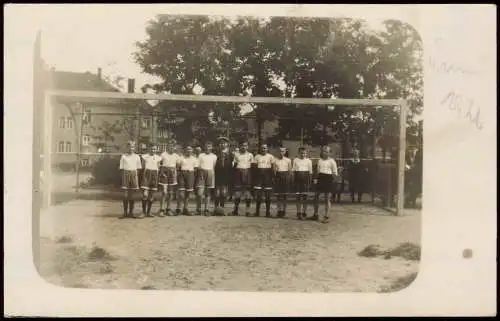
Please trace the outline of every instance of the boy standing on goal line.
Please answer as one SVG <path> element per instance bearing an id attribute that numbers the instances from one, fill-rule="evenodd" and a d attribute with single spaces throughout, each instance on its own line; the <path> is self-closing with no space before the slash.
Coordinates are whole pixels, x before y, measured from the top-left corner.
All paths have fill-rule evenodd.
<path id="1" fill-rule="evenodd" d="M 273 186 L 273 170 L 274 156 L 268 152 L 268 148 L 267 144 L 262 144 L 260 148 L 260 153 L 254 157 L 254 161 L 256 165 L 256 181 L 254 187 L 256 194 L 256 208 L 255 215 L 256 217 L 260 216 L 260 209 L 263 197 L 264 195 L 266 212 L 266 217 L 271 217 L 270 211 L 271 203 L 271 197 Z"/>
<path id="2" fill-rule="evenodd" d="M 234 176 L 233 185 L 235 193 L 234 198 L 234 206 L 233 215 L 238 216 L 239 205 L 242 199 L 244 199 L 246 204 L 246 210 L 245 215 L 250 216 L 251 195 L 250 191 L 251 187 L 251 166 L 253 162 L 254 157 L 248 150 L 248 142 L 241 142 L 240 145 L 239 152 L 235 152 L 233 166 L 234 164 Z"/>
<path id="3" fill-rule="evenodd" d="M 151 214 L 151 209 L 154 198 L 154 192 L 157 191 L 159 172 L 159 166 L 161 161 L 161 157 L 157 153 L 157 146 L 153 144 L 150 146 L 150 150 L 149 154 L 144 154 L 142 157 L 144 165 L 141 186 L 143 190 L 142 209 L 142 214 L 148 217 L 152 217 L 155 216 Z"/>
<path id="4" fill-rule="evenodd" d="M 317 170 L 315 198 L 314 209 L 314 214 L 311 220 L 318 220 L 319 200 L 320 194 L 324 194 L 324 200 L 325 212 L 323 218 L 323 222 L 327 223 L 329 219 L 330 205 L 330 198 L 333 188 L 336 176 L 338 176 L 338 171 L 336 161 L 330 157 L 330 151 L 331 151 L 329 146 L 323 146 L 321 150 L 321 154 L 317 164 Z"/>
<path id="5" fill-rule="evenodd" d="M 124 213 L 124 218 L 129 217 L 134 217 L 133 211 L 134 209 L 133 191 L 139 190 L 138 177 L 138 172 L 142 167 L 142 163 L 139 155 L 135 153 L 135 143 L 131 141 L 127 145 L 128 149 L 128 153 L 122 155 L 120 161 L 119 168 L 122 172 L 122 188 L 124 191 L 123 207 Z M 139 214 L 138 218 L 142 217 Z"/>
<path id="6" fill-rule="evenodd" d="M 188 208 L 188 204 L 190 193 L 194 191 L 195 177 L 195 173 L 199 167 L 199 163 L 197 158 L 193 154 L 193 148 L 188 145 L 185 149 L 185 153 L 183 157 L 180 158 L 179 165 L 180 172 L 179 181 L 179 185 L 178 189 L 180 193 L 178 201 L 178 206 L 176 210 L 176 214 L 179 215 L 180 213 L 180 201 L 183 200 L 183 206 L 182 215 L 190 215 Z"/>
<path id="7" fill-rule="evenodd" d="M 215 187 L 215 165 L 217 160 L 217 156 L 212 151 L 214 145 L 210 142 L 205 143 L 205 150 L 199 154 L 198 159 L 199 167 L 197 175 L 197 207 L 196 214 L 201 216 L 201 209 L 202 197 L 203 199 L 204 210 L 203 212 L 205 216 L 209 215 L 208 205 L 210 201 L 210 197 Z"/>
<path id="8" fill-rule="evenodd" d="M 286 215 L 287 196 L 289 189 L 291 179 L 292 171 L 292 162 L 286 155 L 286 148 L 281 147 L 279 157 L 275 159 L 274 163 L 275 181 L 275 191 L 277 195 L 277 208 L 278 206 L 277 216 L 281 218 Z"/>
<path id="9" fill-rule="evenodd" d="M 160 155 L 161 159 L 160 174 L 159 184 L 162 188 L 162 192 L 160 200 L 160 210 L 157 216 L 163 217 L 165 214 L 170 216 L 172 213 L 170 207 L 173 195 L 174 189 L 177 185 L 177 175 L 178 177 L 177 168 L 178 164 L 180 160 L 180 156 L 174 152 L 173 143 L 174 142 L 170 142 L 167 146 L 167 150 Z M 163 205 L 165 201 L 166 207 L 164 210 Z"/>
<path id="10" fill-rule="evenodd" d="M 297 217 L 299 220 L 307 218 L 307 194 L 310 188 L 313 170 L 312 161 L 307 156 L 307 152 L 304 147 L 300 147 L 298 151 L 299 152 L 299 156 L 295 158 L 292 165 L 292 169 L 294 173 L 294 184 L 296 189 L 296 193 Z"/>

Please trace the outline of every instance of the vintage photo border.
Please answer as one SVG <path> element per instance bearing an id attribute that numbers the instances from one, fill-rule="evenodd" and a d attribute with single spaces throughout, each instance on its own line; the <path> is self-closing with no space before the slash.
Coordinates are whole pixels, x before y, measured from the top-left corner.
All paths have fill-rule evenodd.
<path id="1" fill-rule="evenodd" d="M 363 17 L 393 18 L 410 23 L 419 31 L 424 41 L 424 120 L 425 157 L 424 162 L 424 194 L 421 267 L 417 279 L 407 289 L 390 294 L 360 293 L 303 294 L 299 293 L 259 293 L 184 291 L 150 291 L 71 289 L 53 286 L 42 279 L 34 268 L 32 252 L 31 208 L 32 182 L 28 173 L 34 156 L 31 148 L 32 134 L 31 64 L 23 62 L 31 60 L 36 26 L 30 26 L 26 14 L 41 14 L 52 7 L 29 8 L 21 5 L 5 6 L 5 51 L 4 152 L 7 163 L 4 181 L 5 293 L 5 314 L 12 316 L 253 316 L 354 316 L 492 315 L 495 311 L 496 273 L 496 209 L 494 204 L 496 193 L 495 177 L 496 103 L 493 92 L 496 88 L 495 60 L 496 48 L 493 43 L 496 29 L 494 6 L 480 5 L 267 5 L 264 11 L 260 5 L 203 5 L 187 4 L 183 5 L 158 5 L 158 13 L 179 14 L 205 14 L 278 15 L 284 16 Z M 120 5 L 117 11 L 130 14 L 148 5 Z"/>

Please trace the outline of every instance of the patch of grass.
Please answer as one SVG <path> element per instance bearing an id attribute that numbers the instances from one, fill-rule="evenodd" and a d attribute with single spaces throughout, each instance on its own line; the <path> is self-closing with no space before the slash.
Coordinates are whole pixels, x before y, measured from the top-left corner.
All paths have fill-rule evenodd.
<path id="1" fill-rule="evenodd" d="M 382 255 L 384 255 L 385 251 L 383 251 L 379 245 L 373 244 L 371 245 L 369 245 L 362 250 L 363 251 L 358 252 L 358 255 L 364 257 L 374 257 Z"/>
<path id="2" fill-rule="evenodd" d="M 394 292 L 402 290 L 410 285 L 416 278 L 418 274 L 417 271 L 406 276 L 395 279 L 389 286 L 381 288 L 378 292 L 381 293 L 387 293 Z"/>
<path id="3" fill-rule="evenodd" d="M 144 290 L 156 290 L 156 289 L 155 287 L 150 285 L 145 285 L 147 286 L 143 286 L 139 289 Z"/>
<path id="4" fill-rule="evenodd" d="M 421 247 L 418 245 L 411 243 L 407 242 L 401 244 L 395 248 L 392 249 L 386 252 L 386 255 L 392 257 L 396 256 L 409 260 L 419 261 L 421 256 Z"/>
<path id="5" fill-rule="evenodd" d="M 89 252 L 87 256 L 89 260 L 95 261 L 110 260 L 114 260 L 115 258 L 106 250 L 96 245 L 94 245 Z"/>
<path id="6" fill-rule="evenodd" d="M 73 238 L 70 236 L 65 236 L 67 235 L 59 237 L 56 239 L 56 243 L 61 244 L 66 244 L 71 243 L 73 242 Z"/>

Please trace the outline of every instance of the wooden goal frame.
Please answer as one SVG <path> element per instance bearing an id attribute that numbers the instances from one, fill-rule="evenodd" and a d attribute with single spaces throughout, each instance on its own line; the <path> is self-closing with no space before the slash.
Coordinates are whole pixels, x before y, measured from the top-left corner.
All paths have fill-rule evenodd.
<path id="1" fill-rule="evenodd" d="M 96 100 L 97 101 L 108 99 L 131 100 L 147 100 L 199 102 L 244 103 L 256 103 L 306 105 L 327 105 L 361 107 L 385 107 L 390 108 L 399 107 L 399 146 L 398 169 L 398 185 L 396 211 L 396 215 L 402 215 L 404 210 L 405 172 L 406 128 L 406 121 L 408 110 L 408 104 L 406 100 L 379 99 L 340 99 L 318 98 L 295 98 L 273 97 L 229 96 L 187 95 L 161 94 L 131 93 L 107 92 L 81 91 L 51 90 L 46 90 L 44 94 L 44 120 L 43 167 L 44 176 L 42 196 L 43 194 L 42 208 L 47 209 L 52 205 L 52 165 L 53 143 L 52 139 L 53 119 L 53 106 L 52 102 L 54 98 L 61 97 L 74 98 L 81 102 Z"/>

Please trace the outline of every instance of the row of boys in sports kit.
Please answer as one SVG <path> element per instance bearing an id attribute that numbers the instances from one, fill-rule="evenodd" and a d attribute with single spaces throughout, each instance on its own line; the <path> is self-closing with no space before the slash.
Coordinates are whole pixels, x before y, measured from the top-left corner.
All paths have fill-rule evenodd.
<path id="1" fill-rule="evenodd" d="M 228 186 L 232 185 L 235 191 L 233 215 L 238 215 L 240 201 L 245 200 L 246 216 L 250 215 L 249 211 L 252 199 L 252 191 L 255 192 L 256 209 L 255 216 L 259 216 L 262 200 L 265 200 L 266 216 L 270 217 L 271 193 L 276 192 L 278 200 L 278 217 L 283 217 L 286 212 L 287 198 L 291 185 L 295 186 L 298 219 L 306 219 L 307 194 L 310 190 L 313 173 L 312 161 L 308 158 L 305 148 L 299 149 L 299 156 L 292 161 L 286 157 L 286 149 L 280 148 L 280 156 L 276 158 L 269 153 L 266 145 L 262 145 L 260 153 L 255 156 L 248 151 L 248 143 L 242 143 L 238 152 L 231 154 L 228 148 L 227 139 L 223 138 L 220 141 L 220 148 L 217 154 L 212 153 L 212 143 L 205 144 L 205 150 L 195 158 L 192 147 L 187 147 L 185 155 L 181 156 L 173 152 L 171 147 L 161 155 L 157 155 L 156 147 L 152 146 L 149 154 L 143 156 L 141 161 L 139 156 L 135 154 L 133 144 L 129 144 L 129 153 L 122 156 L 120 167 L 123 171 L 123 188 L 125 192 L 124 207 L 125 217 L 132 216 L 134 203 L 129 190 L 138 189 L 137 171 L 143 168 L 142 185 L 143 193 L 143 215 L 152 216 L 151 209 L 153 194 L 158 185 L 162 186 L 162 194 L 158 216 L 171 215 L 170 205 L 174 186 L 180 192 L 177 201 L 176 214 L 188 214 L 187 205 L 190 192 L 196 192 L 197 200 L 196 212 L 200 216 L 202 200 L 204 205 L 204 215 L 210 215 L 208 208 L 211 192 L 215 190 L 214 214 L 220 213 L 224 207 Z M 324 147 L 317 168 L 315 204 L 313 219 L 318 220 L 319 194 L 325 194 L 325 211 L 324 220 L 328 220 L 330 207 L 329 195 L 333 189 L 334 177 L 338 174 L 336 161 L 329 156 L 330 151 L 329 147 Z M 251 175 L 252 165 L 256 167 L 256 175 Z M 183 201 L 183 211 L 179 210 Z"/>

